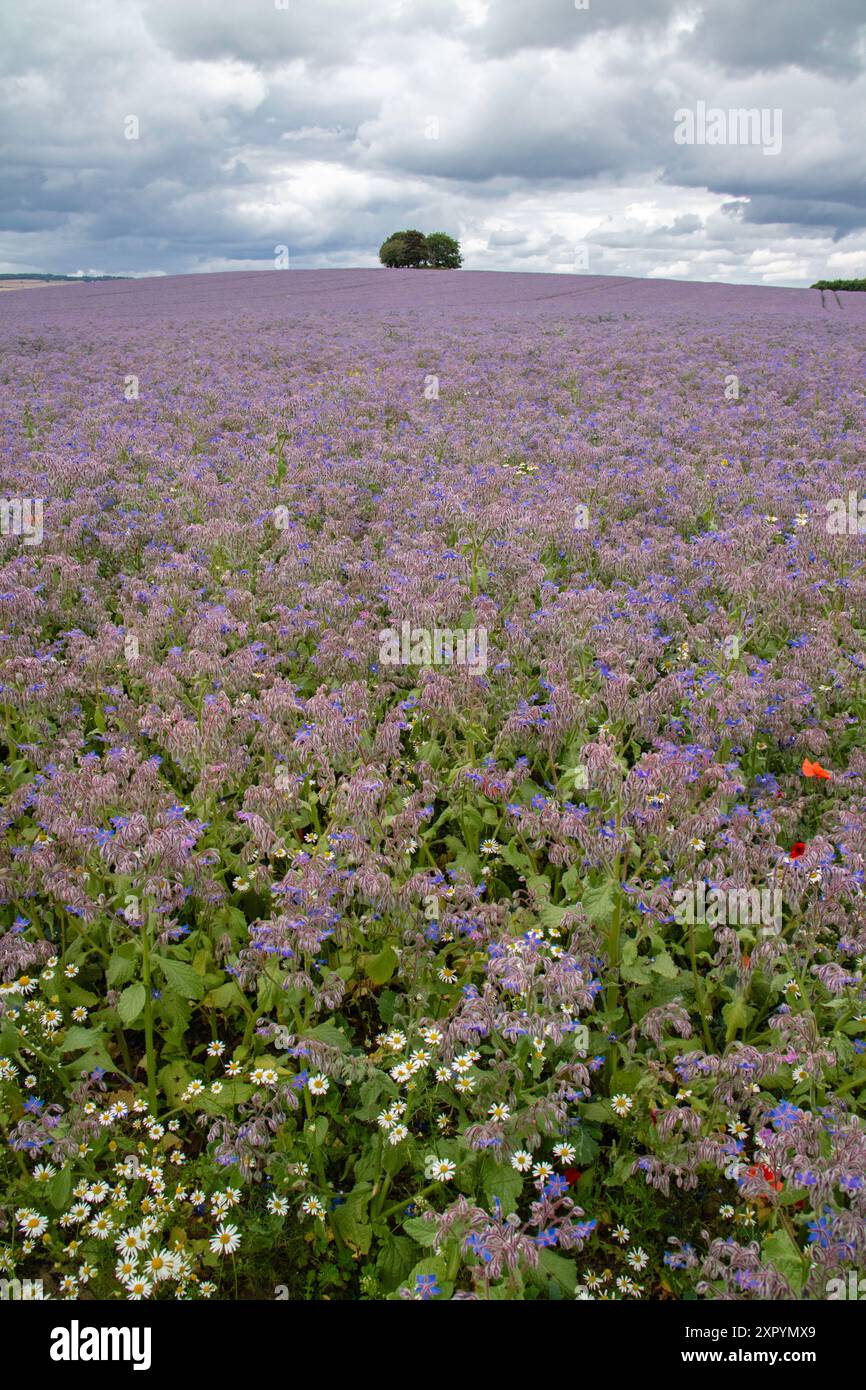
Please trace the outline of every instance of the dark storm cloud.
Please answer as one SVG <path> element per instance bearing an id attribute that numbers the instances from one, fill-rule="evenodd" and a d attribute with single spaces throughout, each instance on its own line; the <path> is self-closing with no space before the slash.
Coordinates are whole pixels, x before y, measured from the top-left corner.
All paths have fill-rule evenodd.
<path id="1" fill-rule="evenodd" d="M 804 69 L 851 76 L 863 70 L 864 60 L 863 42 L 866 29 L 866 5 L 863 0 L 834 0 L 827 4 L 811 0 L 725 0 L 724 4 L 704 5 L 695 33 L 685 46 L 685 52 L 723 65 L 732 72 L 749 73 L 794 65 Z"/>

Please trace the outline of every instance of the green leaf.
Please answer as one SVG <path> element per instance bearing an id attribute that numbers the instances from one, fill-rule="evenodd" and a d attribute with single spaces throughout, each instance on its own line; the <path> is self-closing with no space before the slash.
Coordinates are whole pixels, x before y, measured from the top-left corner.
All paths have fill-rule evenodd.
<path id="1" fill-rule="evenodd" d="M 551 889 L 550 881 L 543 875 L 531 874 L 526 876 L 527 888 L 535 894 L 536 896 L 545 900 L 545 908 L 540 909 L 543 911 L 549 905 L 550 887 Z"/>
<path id="2" fill-rule="evenodd" d="M 261 974 L 257 983 L 257 1001 L 259 1009 L 263 1014 L 269 1013 L 275 1008 L 280 996 L 280 989 L 277 983 Z"/>
<path id="3" fill-rule="evenodd" d="M 586 1126 L 581 1125 L 569 1132 L 568 1142 L 572 1144 L 575 1151 L 574 1162 L 580 1164 L 588 1164 L 593 1162 L 599 1151 L 599 1144 Z"/>
<path id="4" fill-rule="evenodd" d="M 568 895 L 571 900 L 577 892 L 580 881 L 580 873 L 577 865 L 573 865 L 563 876 L 561 882 L 561 886 L 564 893 Z"/>
<path id="5" fill-rule="evenodd" d="M 70 1027 L 65 1032 L 59 1049 L 64 1052 L 75 1051 L 90 1047 L 101 1037 L 102 1027 L 86 1027 L 79 1025 Z"/>
<path id="6" fill-rule="evenodd" d="M 53 1207 L 57 1210 L 61 1210 L 68 1204 L 72 1189 L 72 1166 L 66 1166 L 56 1173 L 48 1185 L 47 1190 L 48 1199 Z"/>
<path id="7" fill-rule="evenodd" d="M 500 850 L 501 857 L 506 864 L 522 873 L 531 868 L 531 862 L 527 854 L 516 847 L 513 841 L 507 841 Z"/>
<path id="8" fill-rule="evenodd" d="M 587 1119 L 604 1123 L 609 1123 L 613 1117 L 613 1112 L 608 1102 L 591 1102 L 582 1106 L 581 1111 L 581 1116 Z"/>
<path id="9" fill-rule="evenodd" d="M 380 1019 L 385 1025 L 389 1027 L 393 1025 L 395 1015 L 399 997 L 395 991 L 385 990 L 379 996 L 377 1002 L 377 1006 Z"/>
<path id="10" fill-rule="evenodd" d="M 203 980 L 190 965 L 169 957 L 155 956 L 154 961 L 161 969 L 170 988 L 186 999 L 200 999 L 204 995 L 205 989 Z"/>
<path id="11" fill-rule="evenodd" d="M 627 1153 L 619 1157 L 605 1176 L 605 1187 L 611 1187 L 624 1186 L 632 1175 L 631 1171 L 634 1163 L 634 1155 Z"/>
<path id="12" fill-rule="evenodd" d="M 139 981 L 126 987 L 120 995 L 116 1007 L 124 1027 L 130 1027 L 142 1011 L 145 1005 L 146 993 L 144 985 Z"/>
<path id="13" fill-rule="evenodd" d="M 169 1027 L 163 1031 L 164 1042 L 172 1044 L 170 1051 L 184 1051 L 185 1035 L 189 1027 L 192 1011 L 190 1003 L 172 990 L 168 990 L 162 996 L 161 1007 L 169 1023 Z"/>
<path id="14" fill-rule="evenodd" d="M 236 981 L 230 980 L 208 994 L 203 1001 L 204 1007 L 211 1007 L 226 1011 L 232 1007 L 243 1007 L 243 995 Z"/>
<path id="15" fill-rule="evenodd" d="M 620 1068 L 613 1072 L 611 1079 L 611 1095 L 621 1092 L 630 1093 L 636 1089 L 641 1079 L 642 1074 L 641 1067 L 636 1065 Z"/>
<path id="16" fill-rule="evenodd" d="M 253 1093 L 255 1089 L 253 1085 L 235 1078 L 222 1081 L 222 1089 L 216 1096 L 208 1090 L 187 1103 L 196 1111 L 200 1110 L 206 1113 L 215 1114 L 221 1113 L 238 1103 L 245 1102 Z"/>
<path id="17" fill-rule="evenodd" d="M 365 1255 L 369 1253 L 372 1241 L 372 1228 L 367 1219 L 367 1211 L 372 1191 L 371 1187 L 365 1184 L 348 1195 L 345 1202 L 338 1206 L 330 1213 L 332 1224 L 349 1247 Z"/>
<path id="18" fill-rule="evenodd" d="M 650 966 L 651 970 L 665 978 L 670 979 L 675 979 L 679 973 L 678 969 L 673 959 L 665 950 L 656 955 Z"/>
<path id="19" fill-rule="evenodd" d="M 723 1007 L 722 1011 L 726 1024 L 726 1042 L 731 1043 L 738 1033 L 746 1027 L 749 1022 L 755 1015 L 755 1009 L 746 1005 L 743 995 L 739 995 Z"/>
<path id="20" fill-rule="evenodd" d="M 523 1178 L 520 1172 L 509 1165 L 489 1162 L 482 1167 L 482 1186 L 488 1201 L 492 1206 L 495 1197 L 499 1199 L 502 1205 L 503 1215 L 508 1216 L 516 1210 L 519 1197 L 523 1187 Z"/>
<path id="21" fill-rule="evenodd" d="M 157 1075 L 161 1087 L 172 1106 L 179 1104 L 181 1096 L 191 1078 L 186 1066 L 182 1061 L 174 1061 L 161 1068 Z"/>
<path id="22" fill-rule="evenodd" d="M 577 1272 L 575 1263 L 545 1247 L 539 1254 L 539 1267 L 565 1291 L 574 1296 L 577 1283 Z"/>
<path id="23" fill-rule="evenodd" d="M 763 1243 L 763 1256 L 765 1261 L 774 1265 L 787 1280 L 797 1296 L 802 1290 L 806 1276 L 803 1258 L 799 1249 L 787 1231 L 779 1229 L 767 1236 Z"/>
<path id="24" fill-rule="evenodd" d="M 120 948 L 112 954 L 106 972 L 106 981 L 108 985 L 113 987 L 129 980 L 135 972 L 136 964 L 136 947 L 131 943 Z"/>
<path id="25" fill-rule="evenodd" d="M 415 1263 L 417 1251 L 415 1243 L 409 1237 L 397 1234 L 386 1238 L 380 1250 L 376 1267 L 386 1292 L 391 1292 L 402 1282 Z"/>
<path id="26" fill-rule="evenodd" d="M 483 829 L 483 820 L 480 812 L 475 806 L 466 806 L 461 815 L 461 825 L 464 833 L 469 832 L 473 834 L 477 837 Z"/>
<path id="27" fill-rule="evenodd" d="M 652 984 L 652 975 L 641 960 L 635 960 L 631 964 L 624 960 L 620 964 L 620 975 L 629 984 Z"/>
<path id="28" fill-rule="evenodd" d="M 419 1245 L 425 1248 L 432 1247 L 436 1234 L 436 1221 L 426 1221 L 423 1217 L 413 1217 L 403 1222 L 403 1228 L 412 1239 Z"/>
<path id="29" fill-rule="evenodd" d="M 83 1072 L 90 1072 L 98 1069 L 108 1073 L 117 1073 L 117 1064 L 108 1054 L 102 1042 L 101 1038 L 97 1037 L 90 1048 L 65 1066 L 65 1074 L 72 1079 L 77 1080 Z"/>
<path id="30" fill-rule="evenodd" d="M 385 1073 L 377 1071 L 359 1087 L 359 1099 L 360 1103 L 356 1103 L 353 1110 L 354 1117 L 359 1120 L 368 1121 L 374 1120 L 378 1112 L 382 1107 L 381 1098 L 384 1092 L 389 1097 L 396 1097 L 399 1093 L 397 1086 Z"/>
<path id="31" fill-rule="evenodd" d="M 548 928 L 558 928 L 561 924 L 563 918 L 567 909 L 563 906 L 548 904 L 538 913 L 538 918 L 542 925 Z"/>
<path id="32" fill-rule="evenodd" d="M 319 1024 L 315 1028 L 309 1029 L 302 1035 L 300 1041 L 310 1038 L 327 1044 L 343 1051 L 349 1050 L 350 1044 L 345 1034 L 330 1020 Z"/>
<path id="33" fill-rule="evenodd" d="M 615 903 L 615 897 L 613 888 L 609 881 L 599 885 L 584 887 L 581 899 L 581 904 L 589 920 L 597 925 L 607 923 L 613 911 Z"/>
<path id="34" fill-rule="evenodd" d="M 628 983 L 645 984 L 651 983 L 651 976 L 648 969 L 648 962 L 644 959 L 638 957 L 637 944 L 634 940 L 630 939 L 624 943 L 621 958 L 620 971 L 622 979 Z"/>
<path id="35" fill-rule="evenodd" d="M 369 979 L 375 984 L 381 985 L 386 983 L 391 979 L 398 964 L 398 958 L 391 945 L 386 945 L 378 955 L 366 957 L 364 964 L 366 973 Z"/>

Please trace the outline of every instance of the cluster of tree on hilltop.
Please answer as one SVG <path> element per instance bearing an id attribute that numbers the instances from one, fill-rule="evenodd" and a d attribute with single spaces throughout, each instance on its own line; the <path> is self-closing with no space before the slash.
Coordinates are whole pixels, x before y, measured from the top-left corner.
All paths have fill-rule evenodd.
<path id="1" fill-rule="evenodd" d="M 0 273 L 0 281 L 41 281 L 84 282 L 89 283 L 104 280 L 114 280 L 130 278 L 125 276 L 107 275 L 72 275 L 49 273 L 27 272 L 19 273 Z"/>
<path id="2" fill-rule="evenodd" d="M 442 268 L 457 269 L 463 264 L 459 242 L 445 232 L 434 232 L 426 235 L 414 229 L 392 233 L 381 246 L 379 256 L 381 263 L 388 268 Z"/>
<path id="3" fill-rule="evenodd" d="M 866 278 L 846 280 L 844 279 L 828 280 L 821 280 L 813 284 L 812 288 L 817 288 L 821 290 L 866 291 Z"/>

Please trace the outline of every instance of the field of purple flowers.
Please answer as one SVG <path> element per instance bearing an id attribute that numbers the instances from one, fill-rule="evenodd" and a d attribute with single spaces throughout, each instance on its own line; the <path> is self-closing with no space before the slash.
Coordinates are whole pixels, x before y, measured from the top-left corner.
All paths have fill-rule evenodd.
<path id="1" fill-rule="evenodd" d="M 866 1262 L 866 784 L 866 475 L 866 296 L 616 279 L 420 271 L 278 272 L 79 285 L 5 295 L 0 310 L 0 697 L 2 708 L 0 899 L 0 1278 L 40 1281 L 50 1298 L 821 1299 Z"/>

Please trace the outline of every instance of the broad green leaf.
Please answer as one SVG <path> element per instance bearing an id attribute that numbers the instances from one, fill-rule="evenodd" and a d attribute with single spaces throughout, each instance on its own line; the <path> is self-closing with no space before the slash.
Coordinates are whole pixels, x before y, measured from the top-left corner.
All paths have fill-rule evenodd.
<path id="1" fill-rule="evenodd" d="M 73 1174 L 71 1165 L 67 1165 L 55 1174 L 48 1185 L 47 1192 L 50 1203 L 57 1210 L 62 1210 L 68 1203 L 71 1195 Z"/>
<path id="2" fill-rule="evenodd" d="M 531 868 L 531 862 L 527 854 L 517 848 L 513 841 L 507 841 L 502 847 L 500 852 L 502 860 L 511 867 L 522 873 Z"/>
<path id="3" fill-rule="evenodd" d="M 368 1220 L 368 1207 L 372 1189 L 366 1185 L 362 1188 L 355 1190 L 347 1196 L 346 1201 L 335 1208 L 330 1214 L 332 1224 L 350 1248 L 365 1255 L 369 1253 L 372 1241 L 372 1228 Z"/>
<path id="4" fill-rule="evenodd" d="M 436 1234 L 436 1221 L 426 1221 L 423 1217 L 412 1217 L 403 1222 L 403 1228 L 412 1239 L 419 1245 L 425 1248 L 432 1247 Z"/>
<path id="5" fill-rule="evenodd" d="M 776 1267 L 788 1281 L 795 1293 L 799 1296 L 805 1282 L 806 1272 L 804 1260 L 798 1247 L 786 1230 L 780 1229 L 767 1236 L 763 1243 L 763 1252 L 764 1260 Z"/>
<path id="6" fill-rule="evenodd" d="M 620 973 L 623 980 L 629 983 L 640 984 L 648 984 L 652 982 L 652 978 L 649 972 L 648 963 L 636 958 L 631 963 L 624 958 L 620 965 Z"/>
<path id="7" fill-rule="evenodd" d="M 310 1038 L 327 1044 L 343 1051 L 349 1050 L 350 1044 L 344 1033 L 330 1020 L 319 1024 L 315 1028 L 309 1029 L 303 1034 L 300 1040 Z"/>
<path id="8" fill-rule="evenodd" d="M 368 977 L 374 984 L 384 984 L 390 980 L 398 964 L 398 958 L 391 945 L 386 945 L 382 951 L 376 956 L 368 956 L 365 960 L 365 970 Z"/>
<path id="9" fill-rule="evenodd" d="M 670 979 L 676 978 L 679 973 L 678 969 L 673 959 L 665 950 L 656 955 L 650 966 L 651 970 L 665 978 Z"/>
<path id="10" fill-rule="evenodd" d="M 131 942 L 112 953 L 106 972 L 106 980 L 108 985 L 113 987 L 129 980 L 136 971 L 136 948 Z"/>
<path id="11" fill-rule="evenodd" d="M 585 1165 L 593 1162 L 599 1151 L 599 1144 L 586 1126 L 581 1125 L 569 1132 L 568 1141 L 575 1149 L 574 1163 Z"/>
<path id="12" fill-rule="evenodd" d="M 66 1052 L 79 1050 L 90 1047 L 100 1038 L 102 1030 L 100 1026 L 94 1027 L 87 1027 L 79 1025 L 69 1027 L 64 1034 L 60 1047 L 61 1051 Z"/>
<path id="13" fill-rule="evenodd" d="M 755 1015 L 755 1010 L 746 1004 L 742 995 L 737 995 L 737 997 L 724 1006 L 722 1011 L 726 1024 L 726 1041 L 730 1043 L 736 1037 L 737 1033 L 743 1030 Z"/>
<path id="14" fill-rule="evenodd" d="M 507 1216 L 515 1211 L 523 1186 L 523 1178 L 520 1172 L 507 1164 L 488 1162 L 483 1166 L 481 1180 L 485 1195 L 492 1208 L 494 1198 L 498 1198 L 501 1203 L 503 1214 Z"/>
<path id="15" fill-rule="evenodd" d="M 581 1107 L 581 1116 L 587 1119 L 603 1123 L 609 1123 L 613 1117 L 613 1112 L 610 1106 L 607 1102 L 591 1102 Z"/>
<path id="16" fill-rule="evenodd" d="M 622 1092 L 629 1093 L 635 1090 L 641 1079 L 642 1069 L 638 1064 L 618 1069 L 612 1074 L 611 1083 L 611 1095 Z"/>
<path id="17" fill-rule="evenodd" d="M 563 1257 L 546 1247 L 539 1253 L 539 1267 L 564 1290 L 574 1296 L 577 1283 L 577 1269 L 574 1261 Z"/>
<path id="18" fill-rule="evenodd" d="M 206 989 L 203 980 L 190 965 L 169 957 L 155 956 L 154 961 L 160 968 L 170 988 L 186 999 L 201 999 Z"/>
<path id="19" fill-rule="evenodd" d="M 415 1243 L 407 1236 L 397 1234 L 388 1237 L 382 1244 L 376 1266 L 386 1292 L 390 1292 L 398 1287 L 416 1262 L 417 1249 Z"/>
<path id="20" fill-rule="evenodd" d="M 369 1121 L 374 1120 L 378 1112 L 382 1107 L 381 1098 L 384 1092 L 388 1097 L 396 1097 L 399 1093 L 397 1086 L 387 1074 L 377 1071 L 360 1086 L 359 1095 L 360 1104 L 356 1103 L 353 1110 L 354 1115 L 358 1120 Z"/>
<path id="21" fill-rule="evenodd" d="M 180 1061 L 174 1061 L 161 1068 L 158 1074 L 159 1083 L 172 1106 L 178 1104 L 181 1096 L 191 1078 L 190 1074 L 185 1064 Z"/>
<path id="22" fill-rule="evenodd" d="M 551 885 L 549 879 L 543 875 L 530 874 L 526 876 L 526 880 L 527 888 L 531 891 L 538 897 L 544 900 L 549 900 Z M 545 906 L 550 905 L 545 901 Z"/>
<path id="23" fill-rule="evenodd" d="M 96 1038 L 91 1047 L 85 1052 L 66 1064 L 65 1071 L 66 1075 L 77 1080 L 83 1072 L 91 1072 L 98 1069 L 108 1073 L 115 1073 L 117 1069 L 117 1064 L 108 1054 L 100 1038 Z"/>
<path id="24" fill-rule="evenodd" d="M 561 883 L 562 891 L 567 894 L 570 900 L 576 895 L 580 881 L 580 874 L 578 866 L 574 864 L 563 876 Z"/>
<path id="25" fill-rule="evenodd" d="M 539 911 L 538 918 L 542 925 L 548 928 L 558 928 L 561 923 L 567 909 L 562 906 L 548 904 Z"/>
<path id="26" fill-rule="evenodd" d="M 213 1094 L 208 1090 L 193 1099 L 189 1104 L 195 1109 L 211 1114 L 223 1113 L 235 1105 L 247 1101 L 256 1088 L 251 1084 L 236 1078 L 232 1078 L 221 1082 L 222 1088 L 219 1093 Z"/>
<path id="27" fill-rule="evenodd" d="M 124 1027 L 130 1027 L 138 1017 L 143 1010 L 146 998 L 145 986 L 139 981 L 126 987 L 120 995 L 116 1007 Z"/>
<path id="28" fill-rule="evenodd" d="M 632 1175 L 632 1169 L 634 1162 L 634 1155 L 627 1153 L 618 1158 L 611 1169 L 605 1176 L 604 1182 L 606 1187 L 622 1187 Z"/>
<path id="29" fill-rule="evenodd" d="M 614 909 L 615 897 L 613 888 L 609 881 L 596 886 L 587 885 L 582 891 L 581 904 L 588 918 L 595 924 L 604 924 L 608 922 Z"/>
<path id="30" fill-rule="evenodd" d="M 211 1007 L 223 1010 L 227 1010 L 232 1006 L 243 1008 L 243 995 L 236 981 L 230 980 L 205 996 L 203 1003 L 205 1007 Z"/>

